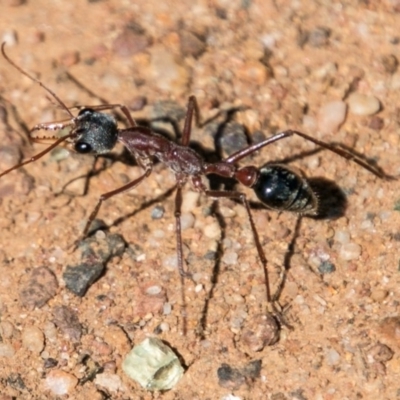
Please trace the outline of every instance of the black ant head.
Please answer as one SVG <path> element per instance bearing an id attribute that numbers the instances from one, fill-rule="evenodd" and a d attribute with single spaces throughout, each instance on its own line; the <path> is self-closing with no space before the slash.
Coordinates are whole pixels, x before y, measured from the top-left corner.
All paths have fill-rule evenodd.
<path id="1" fill-rule="evenodd" d="M 112 150 L 117 142 L 118 134 L 118 130 L 116 120 L 110 115 L 93 110 L 89 108 L 84 108 L 79 113 L 75 120 L 75 126 L 72 132 L 73 145 L 73 149 L 80 154 L 90 154 L 97 155 L 106 153 Z"/>

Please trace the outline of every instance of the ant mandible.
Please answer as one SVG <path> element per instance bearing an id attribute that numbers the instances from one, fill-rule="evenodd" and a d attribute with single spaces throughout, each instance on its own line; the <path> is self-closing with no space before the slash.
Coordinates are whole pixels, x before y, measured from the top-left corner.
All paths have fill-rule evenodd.
<path id="1" fill-rule="evenodd" d="M 90 226 L 104 201 L 114 196 L 134 188 L 151 175 L 155 158 L 169 167 L 175 175 L 176 183 L 175 210 L 177 254 L 179 272 L 182 277 L 191 275 L 183 268 L 183 255 L 181 225 L 182 188 L 189 180 L 195 190 L 213 198 L 230 198 L 241 202 L 245 208 L 251 228 L 258 255 L 264 269 L 268 303 L 273 305 L 267 271 L 267 261 L 252 216 L 249 203 L 245 194 L 237 191 L 209 190 L 203 182 L 203 177 L 213 174 L 226 178 L 230 178 L 253 190 L 260 201 L 268 208 L 310 215 L 316 215 L 318 208 L 318 198 L 310 186 L 308 180 L 283 164 L 269 162 L 260 168 L 251 165 L 242 167 L 236 165 L 238 161 L 273 143 L 292 136 L 298 136 L 321 147 L 333 152 L 342 157 L 351 160 L 382 179 L 388 177 L 379 170 L 344 150 L 295 130 L 284 130 L 260 142 L 238 151 L 218 162 L 208 163 L 194 150 L 189 147 L 193 114 L 198 121 L 199 113 L 195 96 L 189 97 L 186 115 L 180 145 L 154 132 L 149 128 L 137 125 L 124 105 L 120 104 L 101 105 L 90 107 L 82 107 L 76 116 L 72 114 L 71 110 L 59 99 L 57 95 L 40 81 L 23 70 L 10 59 L 5 52 L 3 43 L 1 49 L 3 56 L 13 67 L 46 90 L 61 107 L 69 114 L 70 118 L 67 122 L 54 122 L 37 124 L 30 130 L 30 134 L 37 130 L 55 131 L 70 127 L 70 132 L 61 138 L 49 137 L 36 138 L 30 136 L 31 142 L 52 142 L 45 150 L 1 173 L 1 177 L 23 166 L 39 159 L 62 143 L 78 153 L 96 156 L 110 152 L 119 141 L 130 151 L 139 165 L 144 169 L 144 173 L 138 178 L 116 189 L 101 195 L 83 230 L 83 238 L 88 234 Z M 118 108 L 123 112 L 130 124 L 129 128 L 119 129 L 114 117 L 102 112 Z"/>

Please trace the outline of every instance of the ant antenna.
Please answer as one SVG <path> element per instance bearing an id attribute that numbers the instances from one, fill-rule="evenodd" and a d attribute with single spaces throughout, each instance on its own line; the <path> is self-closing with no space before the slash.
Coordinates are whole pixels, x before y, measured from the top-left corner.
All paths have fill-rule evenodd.
<path id="1" fill-rule="evenodd" d="M 72 119 L 76 118 L 75 117 L 68 108 L 62 100 L 50 89 L 41 82 L 41 81 L 29 74 L 25 71 L 9 58 L 5 51 L 6 42 L 3 42 L 1 46 L 1 51 L 4 58 L 16 69 L 31 80 L 37 83 L 53 97 L 60 106 L 69 114 Z"/>

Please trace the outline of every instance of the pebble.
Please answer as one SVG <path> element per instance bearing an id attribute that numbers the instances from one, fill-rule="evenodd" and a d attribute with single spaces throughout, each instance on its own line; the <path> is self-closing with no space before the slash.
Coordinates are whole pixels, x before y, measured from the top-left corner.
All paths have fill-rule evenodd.
<path id="1" fill-rule="evenodd" d="M 19 293 L 21 301 L 24 307 L 31 309 L 44 306 L 56 293 L 58 288 L 58 282 L 53 272 L 46 267 L 39 267 L 32 270 L 25 280 Z"/>
<path id="2" fill-rule="evenodd" d="M 135 346 L 125 358 L 122 365 L 122 369 L 129 377 L 137 382 L 144 388 L 148 390 L 168 390 L 172 388 L 176 385 L 183 375 L 184 371 L 178 358 L 172 350 L 160 340 L 156 338 L 146 338 L 144 341 Z"/>
<path id="3" fill-rule="evenodd" d="M 216 239 L 220 238 L 221 234 L 221 228 L 218 222 L 217 223 L 216 221 L 206 225 L 203 230 L 204 235 L 209 238 L 212 239 Z"/>
<path id="4" fill-rule="evenodd" d="M 362 250 L 361 246 L 356 243 L 351 242 L 341 246 L 339 253 L 339 257 L 343 260 L 349 261 L 352 260 L 357 259 L 361 254 Z"/>
<path id="5" fill-rule="evenodd" d="M 56 359 L 52 358 L 46 358 L 44 361 L 43 367 L 46 369 L 48 369 L 56 367 L 58 365 L 58 361 Z"/>
<path id="6" fill-rule="evenodd" d="M 158 88 L 169 93 L 174 93 L 176 97 L 180 94 L 186 93 L 190 78 L 189 71 L 181 64 L 180 60 L 176 59 L 172 53 L 166 48 L 159 46 L 155 46 L 150 50 L 151 56 L 149 69 L 150 79 L 157 83 Z"/>
<path id="7" fill-rule="evenodd" d="M 338 230 L 335 231 L 334 240 L 340 242 L 338 243 L 344 244 L 349 243 L 350 239 L 350 235 L 348 232 L 348 231 L 338 229 Z"/>
<path id="8" fill-rule="evenodd" d="M 110 373 L 105 372 L 103 373 L 97 374 L 95 379 L 94 382 L 95 384 L 101 386 L 111 392 L 117 392 L 122 389 L 122 381 L 120 377 L 118 375 Z"/>
<path id="9" fill-rule="evenodd" d="M 394 316 L 390 317 L 385 317 L 379 324 L 379 329 L 380 333 L 384 336 L 385 340 L 389 342 L 397 348 L 400 346 L 400 316 Z"/>
<path id="10" fill-rule="evenodd" d="M 221 133 L 220 143 L 221 147 L 225 154 L 229 155 L 248 146 L 248 142 L 244 127 L 243 125 L 233 121 L 226 124 L 223 129 Z"/>
<path id="11" fill-rule="evenodd" d="M 80 55 L 78 51 L 66 51 L 68 52 L 64 52 L 60 57 L 60 64 L 68 68 L 79 63 L 80 59 Z"/>
<path id="12" fill-rule="evenodd" d="M 152 108 L 151 113 L 151 120 L 160 120 L 164 119 L 170 121 L 170 120 L 179 121 L 183 119 L 186 115 L 186 109 L 180 104 L 175 101 L 171 100 L 161 100 L 155 102 Z"/>
<path id="13" fill-rule="evenodd" d="M 18 148 L 18 147 L 10 145 L 0 146 L 0 152 L 1 168 L 5 170 L 12 167 L 18 163 L 20 162 L 21 156 L 20 152 Z"/>
<path id="14" fill-rule="evenodd" d="M 241 336 L 241 340 L 250 350 L 255 352 L 263 350 L 265 346 L 269 346 L 275 344 L 279 339 L 279 327 L 274 317 L 270 314 L 259 314 L 252 317 L 246 323 Z"/>
<path id="15" fill-rule="evenodd" d="M 22 334 L 22 343 L 25 348 L 34 353 L 39 354 L 43 350 L 44 346 L 44 335 L 42 331 L 38 328 L 34 326 L 30 326 L 23 329 Z"/>
<path id="16" fill-rule="evenodd" d="M 394 74 L 396 71 L 399 63 L 395 55 L 391 54 L 386 55 L 382 56 L 381 61 L 383 66 L 386 73 L 390 74 Z"/>
<path id="17" fill-rule="evenodd" d="M 162 287 L 158 285 L 154 285 L 149 287 L 145 290 L 146 294 L 147 294 L 152 296 L 160 294 L 162 291 Z"/>
<path id="18" fill-rule="evenodd" d="M 57 339 L 57 329 L 54 323 L 50 321 L 47 321 L 44 326 L 44 333 L 47 341 L 54 343 Z"/>
<path id="19" fill-rule="evenodd" d="M 69 394 L 75 387 L 78 383 L 78 379 L 73 375 L 61 370 L 51 370 L 48 374 L 45 380 L 45 385 L 47 389 L 51 391 L 55 395 L 60 396 Z"/>
<path id="20" fill-rule="evenodd" d="M 188 213 L 190 212 L 197 207 L 200 196 L 199 192 L 190 191 L 186 191 L 183 196 L 182 207 L 181 206 L 182 213 Z"/>
<path id="21" fill-rule="evenodd" d="M 80 340 L 82 333 L 82 327 L 79 321 L 77 314 L 74 310 L 67 306 L 56 306 L 53 311 L 54 322 L 59 329 L 73 342 L 76 343 Z"/>
<path id="22" fill-rule="evenodd" d="M 12 30 L 6 30 L 5 32 L 4 30 L 1 40 L 3 44 L 5 42 L 7 46 L 15 46 L 18 42 L 18 37 L 16 31 Z"/>
<path id="23" fill-rule="evenodd" d="M 183 213 L 181 216 L 181 230 L 183 231 L 187 229 L 192 228 L 195 224 L 196 219 L 192 213 Z"/>
<path id="24" fill-rule="evenodd" d="M 335 265 L 328 261 L 323 261 L 318 267 L 318 269 L 319 273 L 324 274 L 328 274 L 333 273 L 336 269 Z"/>
<path id="25" fill-rule="evenodd" d="M 165 211 L 165 208 L 161 205 L 156 205 L 158 206 L 154 207 L 151 213 L 151 218 L 155 220 L 161 219 L 164 215 Z"/>
<path id="26" fill-rule="evenodd" d="M 127 246 L 127 244 L 121 234 L 107 234 L 106 236 L 106 240 L 109 248 L 110 256 L 122 256 Z"/>
<path id="27" fill-rule="evenodd" d="M 223 255 L 222 260 L 225 264 L 230 265 L 236 265 L 238 262 L 238 255 L 236 252 L 228 251 Z"/>
<path id="28" fill-rule="evenodd" d="M 170 327 L 168 323 L 164 322 L 160 324 L 160 328 L 162 332 L 168 332 L 170 329 Z"/>
<path id="29" fill-rule="evenodd" d="M 344 122 L 346 117 L 347 106 L 345 102 L 341 101 L 332 101 L 324 105 L 319 109 L 317 119 L 317 126 L 319 131 L 323 134 L 330 134 L 336 132 L 339 128 Z"/>
<path id="30" fill-rule="evenodd" d="M 8 6 L 15 7 L 19 6 L 25 3 L 27 1 L 25 0 L 5 0 L 3 4 Z"/>
<path id="31" fill-rule="evenodd" d="M 244 376 L 239 369 L 231 367 L 230 365 L 224 363 L 217 369 L 218 382 L 219 386 L 229 390 L 237 390 L 244 384 L 246 380 Z"/>
<path id="32" fill-rule="evenodd" d="M 171 314 L 172 308 L 171 304 L 169 303 L 164 303 L 163 308 L 163 315 L 167 315 Z"/>
<path id="33" fill-rule="evenodd" d="M 15 352 L 14 348 L 9 344 L 5 343 L 0 343 L 0 357 L 3 357 L 10 358 L 14 356 Z"/>
<path id="34" fill-rule="evenodd" d="M 328 40 L 331 33 L 330 29 L 326 27 L 317 27 L 308 33 L 307 41 L 310 46 L 319 48 L 320 47 L 326 46 L 328 44 Z"/>
<path id="35" fill-rule="evenodd" d="M 391 348 L 384 344 L 378 342 L 377 344 L 370 349 L 369 349 L 367 357 L 372 359 L 376 362 L 386 362 L 392 359 L 394 354 L 393 350 Z"/>
<path id="36" fill-rule="evenodd" d="M 189 31 L 184 30 L 180 32 L 180 49 L 183 56 L 191 56 L 197 58 L 206 51 L 206 44 L 204 40 L 200 37 Z"/>
<path id="37" fill-rule="evenodd" d="M 377 302 L 382 302 L 388 295 L 388 291 L 383 289 L 376 289 L 372 291 L 371 295 L 371 299 Z"/>
<path id="38" fill-rule="evenodd" d="M 0 323 L 0 334 L 3 339 L 11 339 L 14 333 L 15 328 L 14 327 L 12 323 L 6 320 L 1 322 Z"/>
<path id="39" fill-rule="evenodd" d="M 171 255 L 163 257 L 161 262 L 164 269 L 165 268 L 166 268 L 170 270 L 179 268 L 178 267 L 178 261 L 177 256 L 178 255 L 175 254 Z"/>
<path id="40" fill-rule="evenodd" d="M 272 73 L 268 67 L 267 67 L 259 61 L 255 60 L 250 60 L 245 63 L 239 68 L 234 72 L 238 80 L 261 86 L 265 84 L 268 78 L 272 77 Z"/>
<path id="41" fill-rule="evenodd" d="M 371 95 L 367 95 L 355 92 L 348 97 L 349 112 L 355 115 L 364 116 L 372 115 L 376 113 L 380 110 L 381 106 L 379 100 L 375 97 Z"/>
<path id="42" fill-rule="evenodd" d="M 104 263 L 99 262 L 97 263 L 83 263 L 79 265 L 75 266 L 67 266 L 63 274 L 63 278 L 65 282 L 67 288 L 72 292 L 78 296 L 83 297 L 87 291 L 90 286 L 99 278 L 103 271 L 105 267 Z"/>
<path id="43" fill-rule="evenodd" d="M 221 400 L 244 400 L 242 399 L 244 398 L 240 397 L 230 394 L 227 395 L 222 397 Z"/>
<path id="44" fill-rule="evenodd" d="M 142 32 L 136 32 L 130 28 L 125 28 L 119 36 L 117 36 L 112 45 L 113 54 L 114 52 L 117 56 L 124 57 L 130 57 L 146 49 L 151 43 L 148 37 Z"/>
<path id="45" fill-rule="evenodd" d="M 337 351 L 333 349 L 329 349 L 326 353 L 325 359 L 328 365 L 333 366 L 338 364 L 340 360 L 340 355 Z"/>
<path id="46" fill-rule="evenodd" d="M 377 131 L 381 130 L 383 128 L 385 123 L 383 118 L 382 118 L 378 116 L 373 116 L 369 122 L 368 125 L 369 128 L 374 130 Z"/>
<path id="47" fill-rule="evenodd" d="M 138 96 L 135 96 L 129 100 L 128 99 L 127 105 L 130 111 L 139 111 L 143 109 L 147 104 L 147 99 L 146 97 L 141 95 L 136 95 Z"/>

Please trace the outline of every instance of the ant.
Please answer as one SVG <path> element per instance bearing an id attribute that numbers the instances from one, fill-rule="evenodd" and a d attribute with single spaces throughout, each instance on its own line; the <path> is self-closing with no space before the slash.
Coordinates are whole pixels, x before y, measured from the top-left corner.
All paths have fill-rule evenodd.
<path id="1" fill-rule="evenodd" d="M 4 59 L 21 73 L 40 85 L 70 116 L 69 120 L 58 122 L 41 123 L 34 126 L 29 133 L 31 142 L 52 143 L 46 149 L 0 174 L 1 177 L 23 166 L 39 159 L 56 147 L 63 144 L 78 153 L 98 156 L 110 152 L 119 141 L 131 152 L 139 166 L 145 171 L 140 177 L 116 189 L 101 195 L 85 226 L 82 236 L 85 237 L 103 202 L 114 196 L 132 189 L 149 177 L 152 171 L 155 159 L 164 164 L 174 172 L 176 181 L 175 211 L 176 235 L 178 268 L 181 278 L 192 276 L 184 268 L 181 225 L 182 188 L 189 180 L 194 189 L 214 199 L 229 198 L 241 202 L 245 208 L 252 232 L 259 258 L 264 268 L 267 302 L 276 310 L 273 303 L 277 300 L 271 296 L 267 268 L 267 262 L 251 212 L 249 202 L 244 193 L 238 191 L 218 190 L 209 190 L 202 179 L 211 174 L 233 179 L 239 183 L 253 190 L 256 196 L 266 208 L 299 213 L 305 215 L 315 216 L 318 212 L 318 197 L 305 177 L 282 164 L 270 162 L 259 168 L 252 165 L 240 167 L 236 165 L 239 161 L 263 148 L 288 137 L 298 136 L 346 159 L 351 160 L 380 178 L 388 178 L 378 167 L 374 168 L 366 162 L 345 150 L 295 130 L 284 130 L 256 144 L 251 145 L 217 162 L 208 163 L 194 150 L 189 147 L 193 115 L 199 123 L 199 111 L 195 96 L 189 97 L 183 131 L 180 143 L 176 143 L 154 132 L 150 128 L 137 125 L 125 105 L 116 104 L 76 107 L 80 110 L 76 116 L 70 110 L 58 97 L 54 92 L 44 85 L 41 81 L 30 75 L 11 60 L 5 52 L 5 42 L 1 48 Z M 32 132 L 40 130 L 56 131 L 71 127 L 68 134 L 60 138 L 52 137 L 31 137 Z M 131 125 L 125 129 L 118 128 L 116 118 L 102 111 L 120 109 Z"/>

